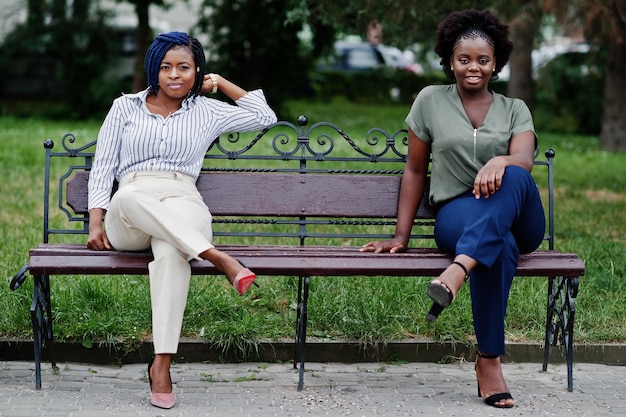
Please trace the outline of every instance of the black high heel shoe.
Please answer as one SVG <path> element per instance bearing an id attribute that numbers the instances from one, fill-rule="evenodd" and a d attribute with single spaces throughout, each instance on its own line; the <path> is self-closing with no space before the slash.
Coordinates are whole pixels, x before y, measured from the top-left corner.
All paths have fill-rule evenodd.
<path id="1" fill-rule="evenodd" d="M 431 282 L 427 289 L 427 295 L 433 300 L 433 304 L 426 316 L 426 320 L 431 323 L 435 322 L 442 310 L 451 304 L 454 298 L 454 295 L 451 289 L 445 284 L 440 282 L 438 283 Z M 465 273 L 466 281 L 469 274 L 467 268 L 461 263 L 457 261 L 453 261 L 452 263 L 462 268 Z"/>
<path id="2" fill-rule="evenodd" d="M 154 361 L 153 357 L 148 364 L 148 376 L 151 394 L 151 404 L 156 407 L 164 409 L 171 409 L 174 405 L 176 401 L 175 396 L 173 392 L 167 393 L 152 393 L 152 380 L 150 371 Z M 170 377 L 170 383 L 171 381 L 171 375 Z"/>
<path id="3" fill-rule="evenodd" d="M 483 398 L 481 392 L 477 374 L 477 388 L 478 396 L 482 398 L 485 403 L 490 406 L 497 408 L 513 408 L 515 405 L 505 404 L 497 404 L 501 401 L 510 399 L 513 400 L 513 398 L 510 392 L 505 392 L 493 394 L 486 398 Z M 499 357 L 498 355 L 489 355 L 478 352 L 476 355 L 483 359 L 495 359 Z"/>

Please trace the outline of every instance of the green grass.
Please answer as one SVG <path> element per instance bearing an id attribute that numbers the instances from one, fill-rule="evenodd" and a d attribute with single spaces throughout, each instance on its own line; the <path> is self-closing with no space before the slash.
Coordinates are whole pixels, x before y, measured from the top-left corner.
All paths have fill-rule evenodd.
<path id="1" fill-rule="evenodd" d="M 600 151 L 595 137 L 539 133 L 541 149 L 553 148 L 556 152 L 556 249 L 579 253 L 586 263 L 587 275 L 582 279 L 576 306 L 575 341 L 579 343 L 622 342 L 626 340 L 626 324 L 623 319 L 626 242 L 624 231 L 626 227 L 626 155 Z M 414 337 L 427 337 L 437 340 L 466 342 L 474 338 L 468 289 L 464 288 L 456 301 L 435 324 L 429 324 L 423 319 L 430 303 L 425 295 L 426 278 L 397 278 L 337 277 L 339 278 L 312 278 L 308 334 L 313 337 L 332 339 L 355 339 L 366 345 Z M 27 260 L 28 249 L 41 242 L 42 187 L 44 154 L 42 142 L 46 137 L 58 141 L 66 131 L 75 133 L 80 142 L 95 138 L 99 125 L 97 121 L 77 122 L 8 118 L 0 118 L 0 191 L 2 206 L 0 214 L 0 269 L 5 277 L 0 289 L 0 338 L 32 338 L 29 311 L 32 293 L 31 279 L 15 293 L 7 286 L 13 275 Z M 294 336 L 295 306 L 297 279 L 290 277 L 259 277 L 260 288 L 253 288 L 246 297 L 238 297 L 223 277 L 192 277 L 183 331 L 184 336 L 197 337 L 224 349 L 236 347 L 243 359 L 253 353 L 258 339 L 276 339 Z M 56 276 L 51 279 L 55 337 L 59 340 L 79 341 L 85 345 L 120 343 L 130 351 L 150 334 L 150 302 L 147 276 Z M 339 100 L 329 103 L 289 102 L 289 113 L 307 115 L 310 123 L 331 120 L 354 138 L 359 137 L 374 125 L 392 131 L 404 126 L 403 120 L 409 109 L 405 106 L 358 105 Z M 547 283 L 545 278 L 521 278 L 514 281 L 507 319 L 507 340 L 538 342 L 543 340 Z M 541 186 L 543 178 L 539 167 L 536 176 Z"/>

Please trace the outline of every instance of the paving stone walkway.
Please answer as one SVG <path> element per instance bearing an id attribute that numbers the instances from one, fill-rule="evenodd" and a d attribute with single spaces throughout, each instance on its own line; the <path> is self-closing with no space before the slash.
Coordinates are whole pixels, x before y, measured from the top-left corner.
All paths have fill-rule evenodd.
<path id="1" fill-rule="evenodd" d="M 504 363 L 503 370 L 510 389 L 517 402 L 513 409 L 501 410 L 486 406 L 477 395 L 473 363 L 463 362 L 448 364 L 422 363 L 403 363 L 397 364 L 375 363 L 342 364 L 338 363 L 308 363 L 303 392 L 296 391 L 298 372 L 289 364 L 264 363 L 216 364 L 193 363 L 172 365 L 172 376 L 177 402 L 172 410 L 162 410 L 151 406 L 145 365 L 107 366 L 60 362 L 58 372 L 54 373 L 48 363 L 43 363 L 42 390 L 34 390 L 34 366 L 32 362 L 9 361 L 0 363 L 0 417 L 66 416 L 70 417 L 133 416 L 254 417 L 277 416 L 512 416 L 583 416 L 626 415 L 626 366 L 610 366 L 594 364 L 574 364 L 574 393 L 567 392 L 565 365 L 550 365 L 547 372 L 541 372 L 541 365 L 536 363 Z"/>

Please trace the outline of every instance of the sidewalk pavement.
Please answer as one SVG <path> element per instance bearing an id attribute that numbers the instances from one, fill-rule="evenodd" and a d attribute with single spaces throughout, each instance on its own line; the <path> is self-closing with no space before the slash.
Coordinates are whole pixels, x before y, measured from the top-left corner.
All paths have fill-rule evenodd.
<path id="1" fill-rule="evenodd" d="M 233 364 L 181 363 L 172 365 L 172 376 L 177 402 L 172 410 L 161 410 L 150 405 L 145 363 L 119 366 L 93 365 L 66 362 L 58 364 L 60 370 L 54 374 L 49 363 L 42 364 L 42 390 L 34 390 L 34 363 L 18 361 L 0 362 L 0 417 L 37 416 L 99 417 L 104 416 L 190 416 L 194 417 L 267 416 L 434 416 L 583 416 L 626 415 L 626 366 L 612 366 L 582 363 L 574 365 L 574 393 L 567 392 L 567 372 L 564 364 L 549 365 L 547 372 L 541 372 L 541 363 L 503 363 L 503 371 L 516 402 L 514 409 L 501 410 L 486 406 L 477 395 L 473 362 L 459 362 L 448 364 L 426 363 L 307 363 L 304 389 L 299 393 L 296 388 L 298 373 L 290 363 L 266 363 L 256 362 Z"/>

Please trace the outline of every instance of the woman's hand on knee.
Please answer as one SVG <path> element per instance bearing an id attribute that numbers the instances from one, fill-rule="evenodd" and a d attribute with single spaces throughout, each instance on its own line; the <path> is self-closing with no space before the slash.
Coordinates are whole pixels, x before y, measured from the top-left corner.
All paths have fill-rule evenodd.
<path id="1" fill-rule="evenodd" d="M 504 159 L 496 157 L 494 157 L 483 166 L 478 172 L 475 178 L 473 191 L 472 192 L 476 199 L 480 199 L 482 197 L 487 198 L 500 189 L 502 182 L 506 165 Z"/>

